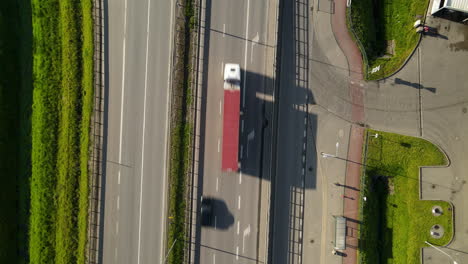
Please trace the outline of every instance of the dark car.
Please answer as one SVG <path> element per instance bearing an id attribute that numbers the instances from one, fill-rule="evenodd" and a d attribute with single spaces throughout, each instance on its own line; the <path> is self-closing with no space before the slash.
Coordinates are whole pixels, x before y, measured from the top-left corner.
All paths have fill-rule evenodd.
<path id="1" fill-rule="evenodd" d="M 201 225 L 204 226 L 213 226 L 214 210 L 214 199 L 212 198 L 206 197 L 202 197 L 201 202 Z"/>

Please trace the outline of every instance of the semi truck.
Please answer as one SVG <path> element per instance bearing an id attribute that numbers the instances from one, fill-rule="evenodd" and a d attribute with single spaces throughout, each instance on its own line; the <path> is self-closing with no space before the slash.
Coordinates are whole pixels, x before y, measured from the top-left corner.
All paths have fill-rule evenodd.
<path id="1" fill-rule="evenodd" d="M 240 106 L 240 86 L 241 78 L 240 65 L 238 64 L 226 63 L 224 70 L 224 88 L 223 124 L 222 147 L 222 171 L 231 172 L 236 172 L 239 168 L 238 152 L 239 146 L 239 134 Z"/>

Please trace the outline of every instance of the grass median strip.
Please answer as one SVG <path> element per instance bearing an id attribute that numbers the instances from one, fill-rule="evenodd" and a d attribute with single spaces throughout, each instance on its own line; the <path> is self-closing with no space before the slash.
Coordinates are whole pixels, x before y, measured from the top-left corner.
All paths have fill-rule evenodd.
<path id="1" fill-rule="evenodd" d="M 361 195 L 366 198 L 362 208 L 362 224 L 360 228 L 360 247 L 359 252 L 362 263 L 372 264 L 377 263 L 420 263 L 420 249 L 427 246 L 426 241 L 439 246 L 446 245 L 453 237 L 452 207 L 448 202 L 438 201 L 419 200 L 419 166 L 439 166 L 446 165 L 447 161 L 443 153 L 434 145 L 422 139 L 394 134 L 369 130 L 367 135 L 373 135 L 378 133 L 378 137 L 368 136 L 366 170 L 363 176 L 363 187 Z M 430 234 L 430 228 L 436 224 L 442 225 L 446 231 L 441 239 L 433 239 Z M 440 205 L 444 213 L 440 216 L 433 216 L 431 210 L 434 205 Z"/>
<path id="2" fill-rule="evenodd" d="M 88 171 L 87 162 L 89 155 L 89 129 L 93 97 L 93 44 L 91 6 L 91 0 L 32 0 L 33 26 L 33 75 L 32 152 L 30 236 L 29 248 L 31 263 L 84 263 L 87 228 Z"/>
<path id="3" fill-rule="evenodd" d="M 186 217 L 187 177 L 190 166 L 190 145 L 193 126 L 190 113 L 192 104 L 191 91 L 193 89 L 191 79 L 191 53 L 193 48 L 190 44 L 194 27 L 196 25 L 193 4 L 193 0 L 185 0 L 183 4 L 185 20 L 178 20 L 176 27 L 182 30 L 176 30 L 175 38 L 177 43 L 184 43 L 175 46 L 177 55 L 174 64 L 181 68 L 174 71 L 175 75 L 173 79 L 176 83 L 173 87 L 172 95 L 171 124 L 170 162 L 169 184 L 170 188 L 169 205 L 169 218 L 167 250 L 169 249 L 167 262 L 176 264 L 184 262 L 185 251 L 186 247 Z"/>

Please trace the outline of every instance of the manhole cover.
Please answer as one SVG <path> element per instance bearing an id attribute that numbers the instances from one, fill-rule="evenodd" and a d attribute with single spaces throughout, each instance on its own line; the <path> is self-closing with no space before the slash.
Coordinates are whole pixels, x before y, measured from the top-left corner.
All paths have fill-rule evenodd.
<path id="1" fill-rule="evenodd" d="M 463 113 L 467 113 L 467 108 L 465 107 L 463 107 L 462 110 Z"/>
<path id="2" fill-rule="evenodd" d="M 441 207 L 439 206 L 435 206 L 431 208 L 433 209 L 431 210 L 433 215 L 435 216 L 439 216 L 443 214 L 443 211 Z"/>
<path id="3" fill-rule="evenodd" d="M 430 230 L 430 234 L 432 238 L 438 239 L 442 237 L 443 237 L 444 233 L 444 229 L 441 225 L 435 224 L 437 225 L 433 225 Z"/>

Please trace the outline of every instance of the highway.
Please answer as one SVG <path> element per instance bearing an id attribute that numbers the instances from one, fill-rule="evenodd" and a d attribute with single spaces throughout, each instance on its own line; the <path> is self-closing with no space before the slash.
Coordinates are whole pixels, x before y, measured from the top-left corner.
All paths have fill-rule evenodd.
<path id="1" fill-rule="evenodd" d="M 105 125 L 107 133 L 105 179 L 103 187 L 105 201 L 104 206 L 103 246 L 101 258 L 102 263 L 120 263 L 125 264 L 162 263 L 164 256 L 164 234 L 167 175 L 166 174 L 166 153 L 167 143 L 170 60 L 174 1 L 162 0 L 144 0 L 140 1 L 118 0 L 108 0 L 107 5 L 108 21 L 106 25 L 108 66 L 106 70 L 108 83 L 107 123 Z"/>
<path id="2" fill-rule="evenodd" d="M 241 0 L 237 1 L 221 0 L 214 1 L 206 0 L 205 46 L 204 57 L 208 64 L 204 77 L 206 87 L 203 96 L 206 109 L 203 113 L 202 131 L 203 161 L 200 171 L 203 178 L 203 195 L 214 197 L 220 201 L 215 210 L 215 228 L 201 227 L 201 233 L 198 263 L 258 263 L 259 201 L 261 130 L 263 119 L 262 111 L 263 101 L 259 99 L 259 94 L 265 93 L 266 73 L 270 66 L 266 65 L 267 41 L 267 29 L 270 1 Z M 241 117 L 239 151 L 241 166 L 241 172 L 221 173 L 223 83 L 223 69 L 225 63 L 237 63 L 241 65 L 242 74 L 241 95 L 241 108 L 244 112 Z"/>

